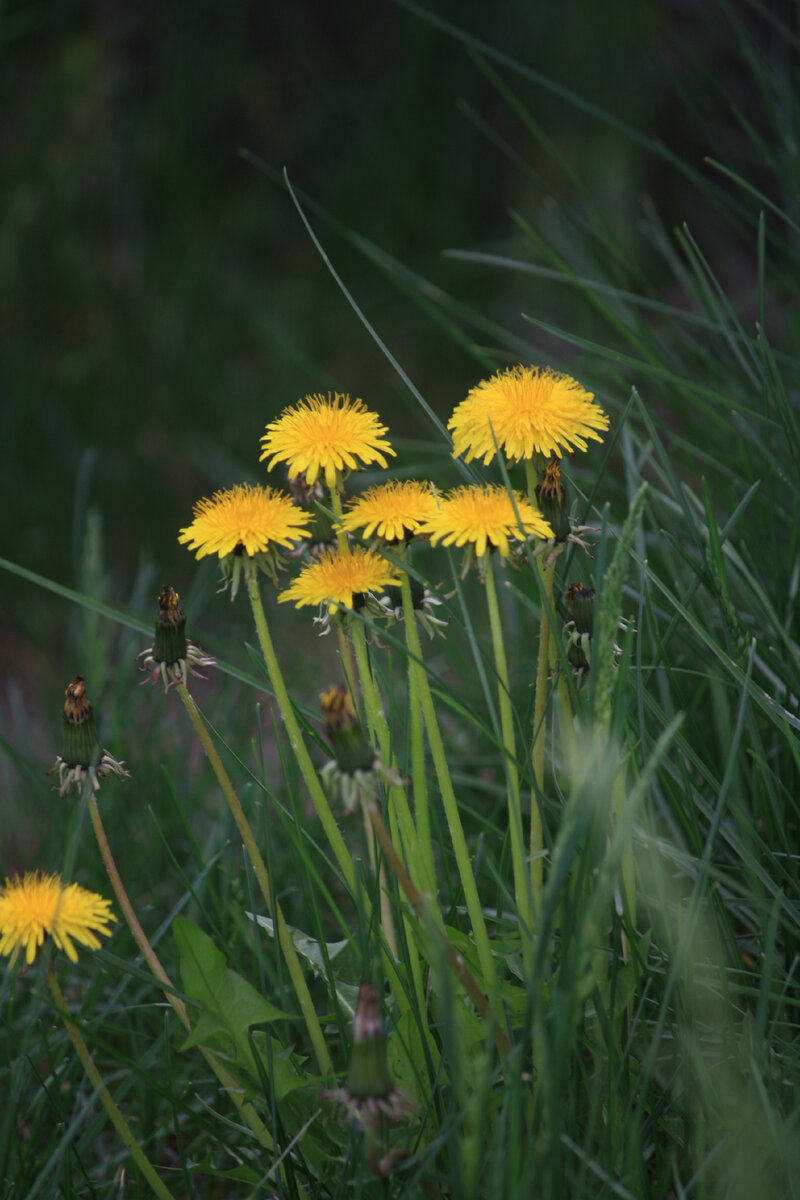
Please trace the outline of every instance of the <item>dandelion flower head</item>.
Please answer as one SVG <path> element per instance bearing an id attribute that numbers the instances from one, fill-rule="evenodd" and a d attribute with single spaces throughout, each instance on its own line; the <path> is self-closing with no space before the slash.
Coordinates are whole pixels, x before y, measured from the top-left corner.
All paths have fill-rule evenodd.
<path id="1" fill-rule="evenodd" d="M 226 490 L 217 491 L 210 499 L 204 498 L 195 503 L 192 523 L 180 531 L 178 541 L 195 551 L 198 559 L 215 552 L 221 560 L 241 547 L 251 558 L 275 546 L 291 548 L 295 542 L 308 535 L 307 516 L 286 494 L 272 488 L 242 484 Z"/>
<path id="2" fill-rule="evenodd" d="M 268 468 L 272 469 L 276 462 L 286 461 L 291 479 L 303 471 L 307 485 L 313 485 L 321 473 L 324 477 L 326 485 L 332 490 L 336 489 L 343 473 L 375 462 L 385 469 L 388 465 L 385 455 L 395 453 L 385 435 L 388 431 L 375 413 L 369 410 L 361 399 L 352 399 L 346 394 L 329 392 L 327 396 L 311 395 L 285 410 L 280 417 L 266 426 L 266 433 L 261 439 L 263 450 L 259 460 L 269 459 Z"/>
<path id="3" fill-rule="evenodd" d="M 329 613 L 334 613 L 339 605 L 351 609 L 355 607 L 355 598 L 373 592 L 380 592 L 390 585 L 399 585 L 400 581 L 392 565 L 381 557 L 361 547 L 352 547 L 341 553 L 338 549 L 329 550 L 316 561 L 306 566 L 290 586 L 278 595 L 278 602 L 294 602 L 296 608 L 308 605 L 326 605 Z"/>
<path id="4" fill-rule="evenodd" d="M 401 542 L 418 532 L 425 520 L 434 515 L 437 508 L 437 499 L 430 484 L 412 480 L 401 481 L 391 480 L 385 483 L 371 487 L 350 503 L 342 521 L 342 527 L 346 532 L 359 533 L 366 539 L 376 536 L 386 542 Z"/>
<path id="5" fill-rule="evenodd" d="M 510 539 L 523 540 L 527 535 L 546 540 L 553 536 L 552 528 L 537 509 L 519 493 L 513 492 L 514 500 L 502 486 L 491 485 L 483 487 L 461 486 L 445 494 L 434 516 L 423 525 L 420 533 L 430 537 L 432 543 L 460 547 L 472 544 L 477 557 L 483 556 L 489 547 L 497 548 L 503 557 L 508 557 L 510 550 Z"/>
<path id="6" fill-rule="evenodd" d="M 73 940 L 93 950 L 99 949 L 101 944 L 97 935 L 108 936 L 111 923 L 117 919 L 111 912 L 109 901 L 75 883 L 64 885 L 58 875 L 46 875 L 28 871 L 22 879 L 7 880 L 0 892 L 0 954 L 10 955 L 12 966 L 23 949 L 27 964 L 32 963 L 46 936 L 51 936 L 57 947 L 65 951 L 72 962 L 78 961 Z"/>
<path id="7" fill-rule="evenodd" d="M 608 430 L 609 418 L 594 401 L 594 396 L 572 377 L 551 370 L 519 365 L 499 372 L 475 386 L 455 409 L 448 424 L 454 443 L 453 456 L 464 455 L 467 462 L 482 457 L 485 465 L 491 462 L 498 446 L 510 461 L 529 459 L 536 453 L 546 456 L 587 449 L 587 437 L 601 442 L 601 431 Z"/>

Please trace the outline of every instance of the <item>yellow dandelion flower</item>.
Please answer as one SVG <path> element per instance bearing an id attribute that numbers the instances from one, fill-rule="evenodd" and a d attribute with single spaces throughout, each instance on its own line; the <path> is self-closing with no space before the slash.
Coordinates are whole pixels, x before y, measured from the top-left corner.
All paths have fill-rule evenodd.
<path id="1" fill-rule="evenodd" d="M 294 601 L 296 609 L 306 605 L 327 605 L 329 614 L 335 612 L 338 604 L 350 609 L 354 608 L 354 598 L 373 592 L 381 592 L 388 586 L 401 584 L 391 564 L 359 546 L 342 553 L 335 549 L 329 550 L 318 560 L 305 567 L 291 585 L 277 597 L 280 602 Z"/>
<path id="2" fill-rule="evenodd" d="M 437 508 L 437 499 L 430 484 L 412 480 L 402 481 L 392 480 L 383 484 L 371 487 L 350 503 L 342 521 L 342 528 L 349 532 L 360 532 L 365 539 L 375 536 L 387 542 L 400 542 L 416 533 L 424 521 L 433 516 Z"/>
<path id="3" fill-rule="evenodd" d="M 194 505 L 192 524 L 179 531 L 179 542 L 188 546 L 200 558 L 216 552 L 221 560 L 241 547 L 251 557 L 264 552 L 274 546 L 288 548 L 310 532 L 306 526 L 307 514 L 295 506 L 290 496 L 272 488 L 242 484 L 229 489 L 215 492 L 211 499 L 203 498 Z"/>
<path id="4" fill-rule="evenodd" d="M 454 442 L 454 456 L 465 455 L 465 462 L 483 456 L 484 466 L 493 460 L 496 452 L 495 442 L 511 461 L 529 459 L 536 453 L 546 456 L 587 449 L 587 437 L 601 442 L 600 432 L 609 428 L 609 418 L 594 401 L 594 396 L 571 377 L 546 368 L 514 366 L 479 383 L 455 409 L 448 423 Z"/>
<path id="5" fill-rule="evenodd" d="M 303 471 L 307 485 L 313 485 L 321 472 L 329 489 L 335 490 L 343 472 L 373 463 L 387 468 L 386 454 L 395 455 L 394 450 L 383 435 L 388 432 L 375 413 L 369 410 L 361 399 L 352 400 L 347 394 L 329 392 L 327 396 L 310 395 L 296 405 L 286 409 L 279 418 L 266 426 L 267 432 L 261 439 L 263 450 L 259 461 L 269 458 L 269 470 L 277 462 L 286 461 L 291 479 Z"/>
<path id="6" fill-rule="evenodd" d="M 464 486 L 453 489 L 443 497 L 435 515 L 423 525 L 420 532 L 429 537 L 434 545 L 440 542 L 446 546 L 473 546 L 477 557 L 484 556 L 489 546 L 496 548 L 504 558 L 510 554 L 509 539 L 522 540 L 527 534 L 544 540 L 553 536 L 552 527 L 521 493 L 514 492 L 514 504 L 505 488 L 490 485 L 483 487 Z"/>
<path id="7" fill-rule="evenodd" d="M 78 961 L 73 940 L 93 950 L 99 949 L 101 944 L 97 935 L 109 936 L 110 924 L 117 919 L 110 910 L 110 901 L 73 883 L 65 886 L 58 875 L 43 875 L 38 872 L 29 872 L 21 879 L 7 880 L 0 892 L 0 954 L 10 955 L 12 966 L 24 948 L 27 964 L 32 963 L 46 936 L 51 936 L 57 947 L 65 951 L 72 962 Z"/>

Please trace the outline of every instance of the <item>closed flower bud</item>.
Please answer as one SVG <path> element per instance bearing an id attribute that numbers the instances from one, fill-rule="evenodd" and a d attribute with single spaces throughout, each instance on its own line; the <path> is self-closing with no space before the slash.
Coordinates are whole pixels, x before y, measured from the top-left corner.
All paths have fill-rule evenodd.
<path id="1" fill-rule="evenodd" d="M 581 583 L 570 585 L 565 594 L 570 614 L 574 621 L 576 629 L 581 634 L 593 635 L 594 615 L 595 589 L 586 587 Z"/>
<path id="2" fill-rule="evenodd" d="M 553 456 L 545 465 L 538 484 L 535 490 L 536 499 L 542 514 L 552 527 L 556 544 L 565 543 L 570 533 L 570 525 L 567 507 L 567 495 L 561 479 L 561 459 Z"/>
<path id="3" fill-rule="evenodd" d="M 351 1120 L 355 1120 L 361 1128 L 374 1129 L 382 1118 L 389 1122 L 396 1122 L 415 1110 L 411 1098 L 396 1087 L 388 1065 L 386 1043 L 377 990 L 373 983 L 366 981 L 361 984 L 353 1024 L 353 1043 L 346 1087 L 323 1092 L 323 1099 L 342 1106 Z"/>
<path id="4" fill-rule="evenodd" d="M 438 598 L 414 576 L 409 575 L 409 581 L 413 606 L 416 619 L 432 639 L 437 632 L 444 637 L 442 630 L 447 625 L 447 621 L 435 615 L 435 608 L 442 605 L 442 601 Z M 391 620 L 401 621 L 405 617 L 401 586 L 391 585 L 379 599 L 383 614 Z"/>
<path id="5" fill-rule="evenodd" d="M 402 782 L 396 771 L 386 766 L 371 745 L 355 712 L 349 693 L 339 685 L 334 684 L 320 696 L 322 706 L 324 729 L 335 758 L 323 767 L 320 774 L 326 789 L 333 795 L 341 795 L 346 812 L 352 812 L 358 805 L 359 800 L 372 801 L 376 794 L 378 781 L 393 787 Z"/>
<path id="6" fill-rule="evenodd" d="M 94 719 L 92 707 L 88 699 L 85 678 L 79 675 L 66 687 L 63 714 L 63 755 L 58 756 L 48 774 L 58 772 L 59 778 L 58 790 L 61 796 L 68 794 L 73 788 L 80 789 L 88 778 L 94 791 L 98 791 L 101 779 L 112 773 L 118 778 L 127 778 L 131 774 L 124 769 L 124 763 L 116 760 L 101 746 Z"/>
<path id="7" fill-rule="evenodd" d="M 150 672 L 149 682 L 153 682 L 160 676 L 166 693 L 170 687 L 180 684 L 186 687 L 189 673 L 205 679 L 195 667 L 215 665 L 215 661 L 186 638 L 186 616 L 179 602 L 180 598 L 176 590 L 169 585 L 164 585 L 158 599 L 158 608 L 153 645 L 140 653 L 140 670 Z"/>

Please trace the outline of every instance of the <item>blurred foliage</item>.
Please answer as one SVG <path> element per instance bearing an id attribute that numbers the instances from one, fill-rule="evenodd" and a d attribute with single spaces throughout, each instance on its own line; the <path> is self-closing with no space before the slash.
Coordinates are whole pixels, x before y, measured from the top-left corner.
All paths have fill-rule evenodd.
<path id="1" fill-rule="evenodd" d="M 0 333 L 3 343 L 3 553 L 66 581 L 76 561 L 72 524 L 81 463 L 88 450 L 97 456 L 83 487 L 102 513 L 112 565 L 125 591 L 142 553 L 169 562 L 176 525 L 199 493 L 247 475 L 257 478 L 256 439 L 273 413 L 309 390 L 335 387 L 363 395 L 387 417 L 395 435 L 413 431 L 394 377 L 331 283 L 287 197 L 236 154 L 243 146 L 289 177 L 343 224 L 469 300 L 487 287 L 486 278 L 438 256 L 446 245 L 486 247 L 510 235 L 509 205 L 534 221 L 568 183 L 471 58 L 468 48 L 408 7 L 359 3 L 262 4 L 253 0 L 196 4 L 46 1 L 5 5 L 0 20 L 4 62 L 0 130 Z M 717 140 L 737 90 L 738 62 L 703 5 L 670 4 L 506 3 L 496 12 L 472 1 L 433 4 L 435 18 L 450 21 L 695 161 Z M 635 217 L 640 191 L 652 194 L 667 223 L 686 215 L 678 176 L 548 88 L 534 88 L 536 119 L 636 255 Z M 336 242 L 330 249 L 362 305 L 435 409 L 447 410 L 474 378 L 475 367 L 450 343 L 444 345 L 351 249 Z M 512 278 L 493 282 L 504 313 L 517 317 L 522 285 Z M 681 123 L 681 98 L 688 92 L 707 122 Z M 528 164 L 528 173 L 483 135 L 487 129 Z"/>

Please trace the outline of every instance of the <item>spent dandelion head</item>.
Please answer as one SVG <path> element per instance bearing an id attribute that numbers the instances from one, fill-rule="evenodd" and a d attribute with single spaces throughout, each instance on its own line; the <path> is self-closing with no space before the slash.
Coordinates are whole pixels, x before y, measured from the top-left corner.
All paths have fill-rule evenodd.
<path id="1" fill-rule="evenodd" d="M 269 459 L 268 470 L 278 462 L 286 462 L 292 478 L 302 472 L 309 487 L 322 475 L 330 491 L 340 490 L 345 473 L 376 462 L 384 469 L 387 465 L 386 455 L 395 453 L 385 435 L 388 431 L 376 414 L 367 408 L 363 401 L 342 393 L 330 393 L 326 395 L 310 395 L 284 410 L 280 417 L 266 425 L 266 433 L 261 439 L 263 450 L 259 460 Z"/>
<path id="2" fill-rule="evenodd" d="M 587 449 L 587 439 L 602 440 L 600 434 L 609 428 L 608 417 L 594 401 L 594 396 L 573 378 L 550 369 L 519 365 L 499 372 L 473 387 L 465 400 L 456 407 L 448 423 L 454 441 L 453 456 L 464 455 L 466 461 L 482 457 L 485 465 L 492 461 L 498 448 L 513 462 L 531 458 L 536 454 L 546 456 Z"/>
<path id="3" fill-rule="evenodd" d="M 10 966 L 14 964 L 20 952 L 24 951 L 26 964 L 31 964 L 47 936 L 74 962 L 78 960 L 74 941 L 95 951 L 101 947 L 98 935 L 109 936 L 111 923 L 117 920 L 111 912 L 109 901 L 75 883 L 65 885 L 58 875 L 44 875 L 37 872 L 28 872 L 22 878 L 8 879 L 0 891 L 0 954 L 10 956 Z"/>
<path id="4" fill-rule="evenodd" d="M 385 483 L 371 487 L 350 502 L 341 522 L 342 528 L 349 533 L 358 533 L 366 540 L 372 539 L 389 544 L 407 542 L 417 533 L 427 519 L 435 514 L 437 505 L 434 491 L 431 484 L 414 480 L 390 480 Z"/>
<path id="5" fill-rule="evenodd" d="M 580 582 L 571 584 L 564 592 L 570 618 L 563 628 L 567 657 L 575 675 L 578 686 L 590 670 L 594 617 L 595 589 L 586 587 Z"/>
<path id="6" fill-rule="evenodd" d="M 360 1128 L 375 1129 L 382 1119 L 388 1122 L 397 1122 L 414 1111 L 415 1105 L 409 1096 L 397 1088 L 390 1070 L 387 1057 L 386 1038 L 380 1012 L 377 988 L 369 981 L 364 981 L 360 987 L 353 1023 L 353 1042 L 346 1087 L 322 1092 L 326 1102 L 341 1105 L 350 1120 L 356 1121 Z"/>
<path id="7" fill-rule="evenodd" d="M 301 539 L 308 536 L 307 515 L 284 493 L 268 487 L 244 484 L 216 492 L 211 498 L 203 498 L 195 504 L 192 523 L 179 532 L 178 541 L 196 553 L 198 559 L 211 554 L 218 554 L 225 586 L 232 580 L 231 599 L 235 598 L 243 569 L 247 564 L 263 570 L 276 582 L 282 549 L 290 550 Z"/>
<path id="8" fill-rule="evenodd" d="M 448 624 L 447 620 L 436 615 L 436 610 L 444 603 L 429 588 L 414 576 L 408 574 L 409 583 L 415 619 L 425 630 L 432 640 L 436 633 L 444 637 L 443 630 Z M 403 621 L 406 615 L 403 601 L 402 586 L 391 585 L 379 598 L 379 604 L 385 616 L 391 621 Z"/>
<path id="9" fill-rule="evenodd" d="M 336 549 L 328 550 L 316 561 L 305 566 L 290 586 L 278 595 L 279 602 L 294 602 L 296 609 L 307 605 L 324 606 L 329 614 L 335 613 L 338 607 L 351 610 L 363 608 L 375 594 L 383 591 L 386 587 L 400 582 L 393 566 L 381 557 L 363 548 L 357 546 L 342 552 Z"/>
<path id="10" fill-rule="evenodd" d="M 467 548 L 467 566 L 473 554 L 480 559 L 491 549 L 497 549 L 502 558 L 509 558 L 512 541 L 523 541 L 528 538 L 547 539 L 552 537 L 553 530 L 539 511 L 517 491 L 511 494 L 498 485 L 482 486 L 460 486 L 445 494 L 440 500 L 435 514 L 425 522 L 420 532 L 429 537 L 432 543 Z"/>
<path id="11" fill-rule="evenodd" d="M 370 802 L 374 800 L 379 782 L 389 785 L 399 785 L 402 781 L 394 769 L 385 765 L 370 743 L 353 706 L 350 694 L 339 685 L 335 684 L 320 695 L 324 729 L 334 756 L 320 771 L 320 776 L 327 791 L 334 798 L 341 796 L 346 813 L 354 811 L 360 801 Z"/>
<path id="12" fill-rule="evenodd" d="M 158 608 L 153 645 L 139 654 L 140 670 L 149 672 L 149 678 L 144 683 L 153 682 L 160 677 L 166 694 L 170 687 L 180 684 L 186 687 L 189 674 L 205 678 L 196 668 L 215 666 L 215 660 L 207 655 L 186 637 L 186 616 L 180 605 L 180 597 L 176 590 L 169 585 L 164 585 L 158 599 Z"/>
<path id="13" fill-rule="evenodd" d="M 305 511 L 309 532 L 306 538 L 299 542 L 290 553 L 291 558 L 304 556 L 319 557 L 325 549 L 335 544 L 337 540 L 337 529 L 334 516 L 324 504 L 325 495 L 321 479 L 317 478 L 313 484 L 309 484 L 305 472 L 301 471 L 293 477 L 287 467 L 288 487 L 295 505 Z"/>
<path id="14" fill-rule="evenodd" d="M 88 780 L 95 792 L 99 790 L 101 780 L 111 774 L 121 779 L 131 776 L 124 766 L 124 762 L 116 760 L 109 752 L 101 747 L 92 709 L 87 693 L 85 677 L 79 675 L 66 687 L 63 714 L 63 754 L 58 756 L 48 774 L 59 773 L 58 791 L 62 797 L 74 789 L 80 790 Z"/>
<path id="15" fill-rule="evenodd" d="M 569 515 L 567 509 L 567 494 L 561 478 L 561 459 L 554 455 L 545 463 L 535 490 L 536 501 L 543 515 L 553 528 L 556 544 L 565 542 L 570 532 Z"/>
<path id="16" fill-rule="evenodd" d="M 589 553 L 589 545 L 582 535 L 592 531 L 592 527 L 584 525 L 572 525 L 569 515 L 567 493 L 562 480 L 560 457 L 553 456 L 543 465 L 534 493 L 537 502 L 544 516 L 552 526 L 554 533 L 545 564 L 549 568 L 562 551 L 567 541 L 573 542 Z"/>

